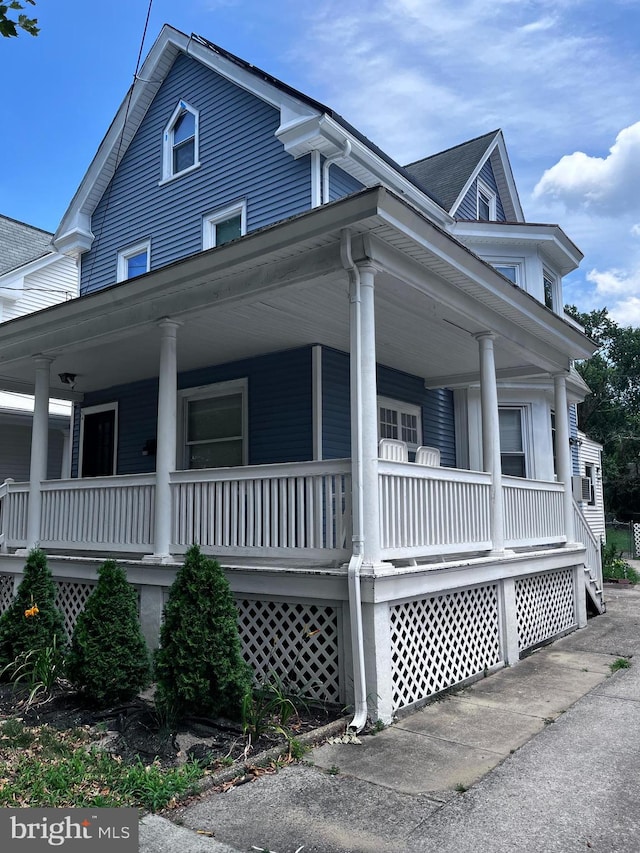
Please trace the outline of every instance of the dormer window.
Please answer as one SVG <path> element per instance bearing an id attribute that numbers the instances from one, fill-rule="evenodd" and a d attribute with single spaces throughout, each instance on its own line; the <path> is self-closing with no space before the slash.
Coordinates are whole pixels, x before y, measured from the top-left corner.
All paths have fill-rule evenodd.
<path id="1" fill-rule="evenodd" d="M 496 194 L 484 183 L 478 180 L 477 189 L 477 218 L 481 221 L 496 221 Z"/>
<path id="2" fill-rule="evenodd" d="M 199 112 L 183 101 L 180 101 L 164 131 L 163 140 L 163 182 L 188 173 L 199 166 Z"/>

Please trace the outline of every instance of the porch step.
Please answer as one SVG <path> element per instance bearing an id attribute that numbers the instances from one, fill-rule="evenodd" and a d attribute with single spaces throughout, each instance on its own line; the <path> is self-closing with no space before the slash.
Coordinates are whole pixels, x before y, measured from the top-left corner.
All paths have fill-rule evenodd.
<path id="1" fill-rule="evenodd" d="M 598 586 L 597 580 L 591 573 L 589 569 L 585 565 L 585 582 L 586 590 L 598 614 L 604 614 L 606 611 L 606 605 L 603 594 L 603 589 Z"/>

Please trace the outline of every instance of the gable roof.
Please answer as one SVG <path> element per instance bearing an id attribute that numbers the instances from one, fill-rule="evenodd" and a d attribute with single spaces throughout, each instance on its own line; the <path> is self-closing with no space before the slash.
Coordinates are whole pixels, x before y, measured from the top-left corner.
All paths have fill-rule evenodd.
<path id="1" fill-rule="evenodd" d="M 404 168 L 412 177 L 431 192 L 448 212 L 453 216 L 487 161 L 490 160 L 507 220 L 518 222 L 525 222 L 504 141 L 502 131 L 497 129 L 410 164 Z"/>
<path id="2" fill-rule="evenodd" d="M 200 36 L 189 36 L 165 24 L 122 103 L 54 236 L 55 247 L 62 252 L 86 251 L 92 244 L 91 217 L 157 93 L 179 54 L 183 53 L 248 91 L 280 111 L 280 125 L 276 134 L 286 149 L 295 159 L 315 150 L 327 158 L 349 152 L 348 159 L 340 162 L 341 167 L 366 186 L 387 184 L 427 212 L 440 224 L 452 222 L 451 218 L 418 180 L 331 109 Z"/>
<path id="3" fill-rule="evenodd" d="M 0 215 L 0 275 L 3 275 L 54 251 L 51 233 L 19 221 Z"/>

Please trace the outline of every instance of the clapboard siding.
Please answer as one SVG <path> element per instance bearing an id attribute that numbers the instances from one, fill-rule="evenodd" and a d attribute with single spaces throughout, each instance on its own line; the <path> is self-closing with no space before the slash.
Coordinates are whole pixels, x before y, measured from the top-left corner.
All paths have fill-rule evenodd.
<path id="1" fill-rule="evenodd" d="M 569 431 L 571 439 L 577 439 L 578 435 L 578 428 L 577 405 L 572 403 L 569 407 Z M 576 442 L 572 442 L 571 447 L 572 471 L 573 475 L 578 475 L 581 473 L 580 468 L 579 447 Z"/>
<path id="2" fill-rule="evenodd" d="M 0 484 L 6 479 L 11 478 L 18 482 L 25 482 L 29 480 L 30 470 L 31 424 L 17 424 L 1 423 L 0 428 Z M 48 446 L 47 479 L 60 479 L 64 440 L 62 431 L 58 429 L 49 429 Z"/>
<path id="3" fill-rule="evenodd" d="M 363 189 L 364 185 L 336 165 L 332 165 L 329 169 L 329 184 L 330 200 L 334 201 L 340 198 Z"/>
<path id="4" fill-rule="evenodd" d="M 453 393 L 446 389 L 431 390 L 425 389 L 423 379 L 380 365 L 377 373 L 378 395 L 406 402 L 421 407 L 423 443 L 440 448 L 443 465 L 456 466 Z M 349 355 L 323 347 L 323 458 L 340 458 L 350 456 L 349 363 Z"/>
<path id="5" fill-rule="evenodd" d="M 474 181 L 458 208 L 455 215 L 458 219 L 473 220 L 477 220 L 477 189 L 478 183 L 476 179 Z M 480 172 L 479 176 L 484 183 L 492 190 L 496 193 L 496 221 L 505 221 L 506 219 L 501 199 L 499 194 L 496 180 L 490 160 L 487 160 Z"/>
<path id="6" fill-rule="evenodd" d="M 92 249 L 83 256 L 81 284 L 83 294 L 115 283 L 118 251 L 145 239 L 151 239 L 151 270 L 202 250 L 202 217 L 220 207 L 244 198 L 247 206 L 247 230 L 251 231 L 310 208 L 311 200 L 310 156 L 293 160 L 274 135 L 280 120 L 279 111 L 189 57 L 180 54 L 159 90 L 92 218 L 92 228 L 95 238 Z M 200 167 L 191 173 L 159 186 L 162 174 L 162 133 L 180 99 L 199 111 Z"/>
<path id="7" fill-rule="evenodd" d="M 244 378 L 248 379 L 249 465 L 312 460 L 312 409 L 311 348 L 302 348 L 182 373 L 178 377 L 179 390 Z M 155 465 L 154 457 L 141 455 L 145 441 L 156 437 L 158 382 L 152 379 L 85 395 L 84 407 L 113 402 L 118 402 L 118 447 L 117 470 L 119 474 L 153 472 Z M 74 434 L 73 472 L 77 476 L 79 431 L 77 425 Z"/>

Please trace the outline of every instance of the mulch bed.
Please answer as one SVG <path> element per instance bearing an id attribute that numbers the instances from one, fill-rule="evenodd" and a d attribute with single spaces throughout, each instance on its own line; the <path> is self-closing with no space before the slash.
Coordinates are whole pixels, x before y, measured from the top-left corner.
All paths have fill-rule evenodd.
<path id="1" fill-rule="evenodd" d="M 198 760 L 204 767 L 222 766 L 230 761 L 247 760 L 252 756 L 286 743 L 285 737 L 276 733 L 263 734 L 256 742 L 249 744 L 243 733 L 241 724 L 223 719 L 187 719 L 175 732 L 160 728 L 153 704 L 148 698 L 139 697 L 129 703 L 108 709 L 96 710 L 86 706 L 79 695 L 69 690 L 59 689 L 48 701 L 25 707 L 11 684 L 0 684 L 0 721 L 9 717 L 19 717 L 27 727 L 47 725 L 60 731 L 81 728 L 88 729 L 95 733 L 100 744 L 110 753 L 129 763 L 141 760 L 146 766 L 155 760 L 165 767 L 177 766 L 190 759 Z M 310 705 L 289 722 L 290 733 L 296 738 L 343 717 L 343 711 L 338 705 Z"/>

